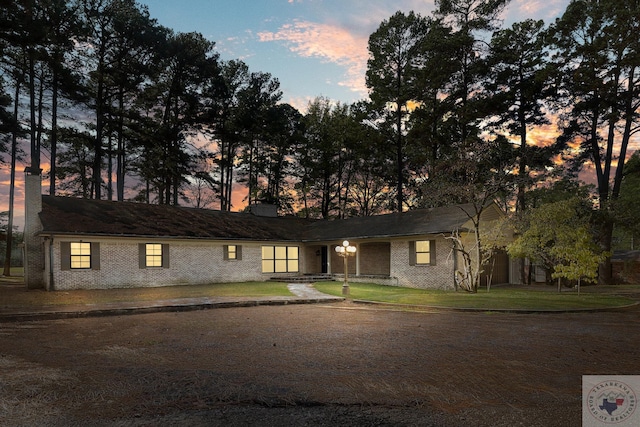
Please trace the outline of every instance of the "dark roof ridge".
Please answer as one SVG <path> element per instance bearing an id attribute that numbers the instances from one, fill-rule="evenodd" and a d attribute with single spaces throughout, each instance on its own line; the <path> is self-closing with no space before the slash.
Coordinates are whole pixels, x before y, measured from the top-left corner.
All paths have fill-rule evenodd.
<path id="1" fill-rule="evenodd" d="M 382 238 L 449 233 L 465 224 L 469 219 L 469 214 L 472 204 L 452 205 L 441 207 L 414 209 L 403 212 L 394 212 L 373 216 L 364 216 L 330 220 L 319 220 L 300 218 L 295 216 L 277 217 L 259 216 L 244 212 L 235 212 L 180 206 L 151 204 L 129 201 L 119 202 L 106 200 L 84 199 L 65 196 L 52 196 L 42 195 L 43 208 L 40 214 L 44 234 L 93 235 L 127 237 L 151 237 L 226 240 L 289 241 L 308 242 L 335 241 L 358 238 Z"/>

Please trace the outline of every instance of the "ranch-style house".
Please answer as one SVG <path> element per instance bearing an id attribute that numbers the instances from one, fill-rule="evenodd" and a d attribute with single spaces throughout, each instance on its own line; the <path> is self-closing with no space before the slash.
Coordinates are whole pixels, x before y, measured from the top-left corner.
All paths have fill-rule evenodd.
<path id="1" fill-rule="evenodd" d="M 456 230 L 463 231 L 473 226 L 470 219 L 471 205 L 461 205 L 339 220 L 310 220 L 289 216 L 278 217 L 274 208 L 267 205 L 253 205 L 250 214 L 161 205 L 48 196 L 41 194 L 41 177 L 26 170 L 25 177 L 25 280 L 28 287 L 55 290 L 166 286 L 279 279 L 302 280 L 306 277 L 342 277 L 344 263 L 334 249 L 345 240 L 356 247 L 356 254 L 348 263 L 349 280 L 422 288 L 454 289 L 454 273 L 460 261 L 448 237 Z M 503 254 L 497 257 L 493 273 L 493 283 L 508 283 L 511 270 L 507 256 Z M 490 205 L 482 211 L 481 222 L 489 222 L 504 215 L 497 205 Z"/>

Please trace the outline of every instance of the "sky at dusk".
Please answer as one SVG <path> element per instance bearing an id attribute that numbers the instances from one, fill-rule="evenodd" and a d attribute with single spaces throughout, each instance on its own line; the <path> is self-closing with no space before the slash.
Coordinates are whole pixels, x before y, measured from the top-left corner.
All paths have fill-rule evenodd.
<path id="1" fill-rule="evenodd" d="M 399 10 L 406 13 L 413 11 L 424 16 L 430 16 L 435 7 L 434 0 L 247 0 L 240 2 L 233 0 L 143 0 L 139 2 L 148 6 L 151 17 L 157 19 L 159 24 L 180 32 L 199 32 L 214 43 L 223 60 L 242 59 L 254 71 L 267 72 L 280 81 L 284 101 L 304 112 L 308 102 L 320 95 L 345 104 L 366 98 L 365 74 L 368 55 L 367 45 L 369 36 L 379 27 L 380 23 Z M 512 0 L 503 17 L 504 27 L 528 18 L 543 19 L 548 25 L 564 12 L 570 0 Z"/>
<path id="2" fill-rule="evenodd" d="M 290 104 L 304 113 L 308 102 L 319 96 L 344 103 L 350 103 L 367 98 L 365 76 L 368 57 L 368 39 L 381 23 L 399 10 L 406 13 L 413 11 L 424 16 L 430 16 L 435 7 L 434 0 L 245 0 L 241 2 L 236 0 L 138 0 L 141 4 L 146 5 L 152 18 L 157 19 L 158 23 L 177 32 L 199 32 L 206 38 L 214 42 L 222 60 L 240 59 L 246 63 L 252 72 L 266 72 L 279 80 L 283 94 L 282 101 Z M 512 0 L 502 15 L 503 27 L 509 27 L 512 23 L 530 18 L 544 20 L 547 25 L 563 14 L 570 0 Z M 23 172 L 26 165 L 23 161 L 17 167 L 17 181 L 14 224 L 21 227 L 24 222 L 23 195 Z M 4 165 L 0 170 L 0 212 L 7 209 L 9 197 L 9 167 Z M 49 164 L 48 153 L 43 152 L 43 166 Z M 48 180 L 43 180 L 43 193 L 48 193 Z M 543 140 L 550 134 L 538 136 Z M 639 143 L 631 144 L 631 150 Z"/>

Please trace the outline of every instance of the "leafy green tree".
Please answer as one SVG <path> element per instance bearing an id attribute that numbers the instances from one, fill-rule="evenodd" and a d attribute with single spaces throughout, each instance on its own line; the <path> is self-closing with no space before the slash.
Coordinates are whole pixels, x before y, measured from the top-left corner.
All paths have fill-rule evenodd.
<path id="1" fill-rule="evenodd" d="M 385 143 L 375 129 L 365 122 L 369 112 L 362 104 L 358 105 L 335 104 L 328 99 L 320 97 L 309 103 L 307 114 L 303 117 L 304 131 L 304 140 L 296 156 L 295 188 L 298 202 L 302 207 L 299 214 L 306 217 L 323 218 L 365 215 L 381 209 L 381 205 L 389 206 L 386 196 L 388 185 L 383 173 L 386 150 Z"/>
<path id="2" fill-rule="evenodd" d="M 109 96 L 105 106 L 105 128 L 107 164 L 107 199 L 112 200 L 114 195 L 113 178 L 117 179 L 115 191 L 117 200 L 124 201 L 125 181 L 130 159 L 136 151 L 136 132 L 138 131 L 136 121 L 140 121 L 139 101 L 138 97 L 144 87 L 158 75 L 158 68 L 154 65 L 161 55 L 161 45 L 167 36 L 167 30 L 150 18 L 148 10 L 132 1 L 122 1 L 114 3 L 113 12 L 115 16 L 112 24 L 114 32 L 112 38 L 110 60 L 105 70 L 107 74 L 107 92 Z"/>
<path id="3" fill-rule="evenodd" d="M 586 0 L 574 0 L 553 27 L 554 45 L 558 52 L 558 66 L 560 75 L 564 77 L 560 82 L 558 91 L 566 108 L 561 124 L 564 131 L 562 141 L 574 141 L 579 143 L 579 155 L 574 158 L 574 166 L 578 169 L 588 162 L 594 166 L 596 176 L 599 214 L 599 242 L 606 253 L 611 250 L 615 213 L 613 209 L 620 195 L 627 152 L 632 135 L 638 131 L 640 99 L 640 77 L 638 56 L 640 41 L 637 36 L 640 29 L 640 24 L 637 18 L 640 13 L 640 3 L 636 1 L 629 2 Z M 600 267 L 599 283 L 610 283 L 612 279 L 609 258 Z"/>
<path id="4" fill-rule="evenodd" d="M 422 54 L 424 63 L 418 74 L 418 89 L 414 95 L 417 101 L 415 110 L 411 114 L 407 134 L 407 163 L 411 174 L 410 178 L 410 186 L 418 205 L 423 198 L 420 183 L 427 182 L 436 175 L 436 170 L 438 163 L 454 155 L 455 137 L 456 133 L 452 121 L 446 119 L 454 108 L 455 104 L 453 97 L 447 95 L 446 89 L 452 76 L 457 70 L 457 49 L 451 35 L 452 29 L 444 25 L 441 20 L 431 20 L 429 31 L 423 42 Z"/>
<path id="5" fill-rule="evenodd" d="M 597 274 L 599 264 L 607 257 L 606 253 L 601 252 L 593 240 L 592 235 L 587 227 L 580 227 L 574 230 L 574 234 L 570 240 L 554 246 L 550 250 L 560 262 L 554 266 L 554 271 L 551 276 L 558 279 L 558 292 L 561 288 L 561 283 L 560 279 L 564 278 L 568 280 L 577 282 L 578 294 L 580 291 L 580 285 L 583 278 L 592 281 L 597 280 L 598 272 Z"/>
<path id="6" fill-rule="evenodd" d="M 9 141 L 11 134 L 15 127 L 15 121 L 13 116 L 6 108 L 12 105 L 12 100 L 10 95 L 5 92 L 4 83 L 2 78 L 0 78 L 0 154 L 8 152 L 8 146 L 7 142 Z M 1 162 L 5 159 L 1 159 L 0 162 Z"/>
<path id="7" fill-rule="evenodd" d="M 18 88 L 24 85 L 28 101 L 27 126 L 29 139 L 30 153 L 30 167 L 33 173 L 40 174 L 40 143 L 41 123 L 38 119 L 38 113 L 42 111 L 42 84 L 43 59 L 45 55 L 44 48 L 46 44 L 46 18 L 41 8 L 41 2 L 37 0 L 31 0 L 22 2 L 15 2 L 8 7 L 2 9 L 2 19 L 8 24 L 2 36 L 7 44 L 3 50 L 3 62 L 8 65 L 4 67 L 10 69 L 9 73 Z M 19 102 L 16 97 L 15 102 Z"/>
<path id="8" fill-rule="evenodd" d="M 578 197 L 545 204 L 530 210 L 526 214 L 527 222 L 521 225 L 516 240 L 507 247 L 508 252 L 512 257 L 529 258 L 533 263 L 538 263 L 546 269 L 548 280 L 552 277 L 564 277 L 570 279 L 576 279 L 584 277 L 591 278 L 595 277 L 597 265 L 606 253 L 602 252 L 595 243 L 590 221 L 591 209 L 586 201 Z"/>
<path id="9" fill-rule="evenodd" d="M 5 79 L 0 74 L 0 154 L 8 152 L 8 145 L 7 143 L 11 134 L 15 128 L 16 122 L 14 116 L 10 113 L 8 109 L 12 104 L 12 97 L 6 92 L 7 88 Z M 3 57 L 2 39 L 0 39 L 0 58 Z"/>

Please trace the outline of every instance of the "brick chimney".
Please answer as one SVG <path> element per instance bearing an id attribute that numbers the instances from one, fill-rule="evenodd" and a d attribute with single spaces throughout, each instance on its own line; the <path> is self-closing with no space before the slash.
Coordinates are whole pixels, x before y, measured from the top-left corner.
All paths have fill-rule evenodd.
<path id="1" fill-rule="evenodd" d="M 44 288 L 45 251 L 44 248 L 44 243 L 41 237 L 37 235 L 43 228 L 38 214 L 42 211 L 41 178 L 40 171 L 33 171 L 29 166 L 25 170 L 25 218 L 24 241 L 24 267 L 25 283 L 29 289 Z"/>
<path id="2" fill-rule="evenodd" d="M 276 205 L 267 203 L 255 203 L 250 206 L 250 211 L 253 215 L 257 216 L 266 217 L 278 217 L 278 208 Z"/>

